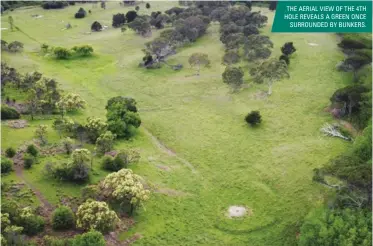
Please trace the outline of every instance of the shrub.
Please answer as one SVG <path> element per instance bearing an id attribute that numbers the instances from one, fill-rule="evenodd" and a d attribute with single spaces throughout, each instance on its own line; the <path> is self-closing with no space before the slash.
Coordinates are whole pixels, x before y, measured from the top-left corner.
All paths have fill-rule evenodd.
<path id="1" fill-rule="evenodd" d="M 139 11 L 140 9 L 139 5 L 138 7 L 137 5 L 135 8 L 136 11 Z"/>
<path id="2" fill-rule="evenodd" d="M 94 31 L 101 31 L 102 29 L 102 25 L 97 21 L 95 21 L 91 26 L 91 30 Z"/>
<path id="3" fill-rule="evenodd" d="M 98 137 L 96 141 L 96 150 L 99 155 L 103 155 L 103 154 L 112 150 L 113 146 L 114 140 L 116 136 L 109 131 L 106 131 L 106 132 Z"/>
<path id="4" fill-rule="evenodd" d="M 112 22 L 112 26 L 115 27 L 119 27 L 125 24 L 126 19 L 124 14 L 123 13 L 120 13 L 113 15 Z"/>
<path id="5" fill-rule="evenodd" d="M 74 238 L 65 238 L 61 239 L 46 235 L 46 236 L 43 237 L 43 241 L 45 246 L 72 246 Z"/>
<path id="6" fill-rule="evenodd" d="M 70 138 L 69 137 L 65 138 L 62 142 L 63 146 L 65 150 L 66 154 L 71 154 L 71 153 L 73 149 L 73 140 Z"/>
<path id="7" fill-rule="evenodd" d="M 239 88 L 243 83 L 243 81 L 242 79 L 244 74 L 241 68 L 227 66 L 225 70 L 222 75 L 223 81 L 225 83 L 229 85 L 235 89 Z"/>
<path id="8" fill-rule="evenodd" d="M 282 53 L 287 56 L 289 56 L 290 55 L 296 51 L 296 49 L 293 44 L 293 42 L 288 42 L 284 44 L 281 48 Z"/>
<path id="9" fill-rule="evenodd" d="M 88 185 L 83 188 L 82 187 L 81 194 L 83 199 L 85 202 L 88 198 L 89 199 L 97 200 L 97 198 L 99 194 L 99 190 L 97 185 Z"/>
<path id="10" fill-rule="evenodd" d="M 15 156 L 16 152 L 16 150 L 14 148 L 10 147 L 5 150 L 6 157 L 11 158 L 13 158 Z"/>
<path id="11" fill-rule="evenodd" d="M 79 206 L 76 216 L 77 216 L 77 226 L 86 230 L 94 229 L 104 233 L 108 232 L 113 230 L 115 226 L 119 219 L 114 211 L 110 210 L 107 204 L 104 202 L 95 201 L 90 199 Z"/>
<path id="12" fill-rule="evenodd" d="M 252 126 L 256 125 L 260 123 L 261 123 L 261 116 L 259 111 L 254 111 L 250 112 L 245 118 L 245 121 Z"/>
<path id="13" fill-rule="evenodd" d="M 82 56 L 90 56 L 93 52 L 94 51 L 92 47 L 88 45 L 84 45 L 80 46 L 74 46 L 72 49 L 77 55 Z"/>
<path id="14" fill-rule="evenodd" d="M 73 228 L 75 224 L 75 220 L 74 215 L 72 211 L 69 207 L 63 206 L 61 206 L 56 209 L 55 210 L 52 215 L 52 223 L 53 229 L 58 230 L 62 230 L 69 229 Z"/>
<path id="15" fill-rule="evenodd" d="M 81 7 L 75 15 L 75 18 L 84 18 L 86 15 L 86 11 L 82 8 Z"/>
<path id="16" fill-rule="evenodd" d="M 116 171 L 118 170 L 114 170 L 113 166 L 113 162 L 114 158 L 112 156 L 106 155 L 105 155 L 102 160 L 101 164 L 103 169 L 111 171 Z"/>
<path id="17" fill-rule="evenodd" d="M 23 158 L 24 162 L 24 167 L 27 169 L 31 168 L 35 161 L 35 157 L 27 153 L 23 155 L 25 156 Z"/>
<path id="18" fill-rule="evenodd" d="M 90 231 L 81 235 L 78 235 L 74 238 L 72 246 L 105 246 L 106 244 L 105 240 L 103 236 L 100 232 L 93 230 Z"/>
<path id="19" fill-rule="evenodd" d="M 126 19 L 128 23 L 132 22 L 137 16 L 137 15 L 136 11 L 130 10 L 132 11 L 128 11 L 126 14 Z"/>
<path id="20" fill-rule="evenodd" d="M 61 47 L 56 47 L 53 49 L 54 55 L 55 55 L 57 59 L 68 59 L 71 55 L 71 51 L 65 48 Z"/>
<path id="21" fill-rule="evenodd" d="M 39 153 L 39 152 L 35 145 L 33 144 L 31 144 L 27 146 L 26 153 L 27 153 L 33 156 L 33 157 L 37 157 Z"/>
<path id="22" fill-rule="evenodd" d="M 63 8 L 69 5 L 68 4 L 66 1 L 50 1 L 48 2 L 44 2 L 42 5 L 43 9 L 58 9 Z"/>
<path id="23" fill-rule="evenodd" d="M 149 9 L 151 7 L 149 3 L 146 3 L 146 8 Z"/>
<path id="24" fill-rule="evenodd" d="M 290 64 L 290 60 L 288 56 L 286 55 L 282 55 L 279 57 L 279 61 L 280 60 L 286 61 L 285 62 L 288 66 Z"/>
<path id="25" fill-rule="evenodd" d="M 110 171 L 118 171 L 121 169 L 126 167 L 127 165 L 121 156 L 116 155 L 114 158 L 112 156 L 106 155 L 105 155 L 102 160 L 102 165 L 103 169 Z"/>
<path id="26" fill-rule="evenodd" d="M 11 171 L 12 169 L 13 164 L 12 160 L 9 159 L 4 157 L 1 157 L 1 173 L 7 173 Z"/>
<path id="27" fill-rule="evenodd" d="M 15 109 L 5 104 L 2 104 L 1 107 L 1 118 L 2 120 L 15 119 L 19 119 L 20 117 L 20 113 Z"/>
<path id="28" fill-rule="evenodd" d="M 31 208 L 27 207 L 23 209 L 22 208 L 19 219 L 18 224 L 23 227 L 23 231 L 25 234 L 30 236 L 35 235 L 40 232 L 44 230 L 44 228 L 45 222 L 41 216 L 37 216 Z"/>
<path id="29" fill-rule="evenodd" d="M 24 44 L 18 41 L 14 41 L 10 43 L 9 42 L 8 49 L 8 50 L 13 52 L 17 52 L 22 50 L 24 46 Z"/>

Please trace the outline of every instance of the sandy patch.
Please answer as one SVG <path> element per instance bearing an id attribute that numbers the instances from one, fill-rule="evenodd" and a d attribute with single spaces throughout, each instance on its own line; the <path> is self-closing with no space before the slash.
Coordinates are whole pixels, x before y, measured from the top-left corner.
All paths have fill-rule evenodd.
<path id="1" fill-rule="evenodd" d="M 227 216 L 230 218 L 236 218 L 243 217 L 247 215 L 249 215 L 249 217 L 252 213 L 252 211 L 246 207 L 245 206 L 241 206 L 233 205 L 228 208 L 228 211 Z"/>

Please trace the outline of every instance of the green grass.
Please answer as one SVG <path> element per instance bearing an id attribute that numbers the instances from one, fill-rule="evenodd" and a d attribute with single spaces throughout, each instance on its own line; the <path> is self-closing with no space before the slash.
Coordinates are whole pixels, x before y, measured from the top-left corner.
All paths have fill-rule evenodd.
<path id="1" fill-rule="evenodd" d="M 134 97 L 137 101 L 143 125 L 180 157 L 189 161 L 198 172 L 194 173 L 179 160 L 160 151 L 141 127 L 138 135 L 129 142 L 119 141 L 114 148 L 134 147 L 141 150 L 141 162 L 130 167 L 150 183 L 158 187 L 178 190 L 186 194 L 177 196 L 155 193 L 135 215 L 136 225 L 120 236 L 124 239 L 135 233 L 140 233 L 143 237 L 134 244 L 137 245 L 294 245 L 297 227 L 310 209 L 323 202 L 329 191 L 312 181 L 312 169 L 321 166 L 345 150 L 349 144 L 337 139 L 323 137 L 318 129 L 332 118 L 322 110 L 329 104 L 329 98 L 336 89 L 347 85 L 348 80 L 344 73 L 336 72 L 335 65 L 344 57 L 337 47 L 337 37 L 332 34 L 272 34 L 270 24 L 263 29 L 263 33 L 270 36 L 274 43 L 273 56 L 280 56 L 280 48 L 285 42 L 292 41 L 297 49 L 291 60 L 290 71 L 291 78 L 275 83 L 271 98 L 261 99 L 255 96 L 266 87 L 253 84 L 245 71 L 247 88 L 233 95 L 220 77 L 225 67 L 221 64 L 224 48 L 219 39 L 219 25 L 211 25 L 206 35 L 193 44 L 181 50 L 170 59 L 170 63 L 181 63 L 185 67 L 180 71 L 173 71 L 166 67 L 156 70 L 145 70 L 137 67 L 143 55 L 141 50 L 149 39 L 143 38 L 130 31 L 123 33 L 118 29 L 110 28 L 100 33 L 85 34 L 94 20 L 111 27 L 112 13 L 125 12 L 135 7 L 121 7 L 115 2 L 108 2 L 108 10 L 92 9 L 93 15 L 81 20 L 72 19 L 79 6 L 89 9 L 90 4 L 78 5 L 61 10 L 46 11 L 39 8 L 12 11 L 16 26 L 40 42 L 55 46 L 71 47 L 80 44 L 91 44 L 95 51 L 94 57 L 88 59 L 60 61 L 38 55 L 40 44 L 18 32 L 2 31 L 5 41 L 19 40 L 25 43 L 25 51 L 21 54 L 3 53 L 3 58 L 22 72 L 37 70 L 45 75 L 56 79 L 64 90 L 78 92 L 89 104 L 88 109 L 73 118 L 81 121 L 92 115 L 104 118 L 106 101 L 111 97 L 121 95 Z M 42 191 L 51 202 L 57 203 L 56 195 L 60 190 L 69 195 L 79 195 L 80 186 L 57 183 L 43 176 L 42 172 L 45 161 L 64 161 L 59 157 L 49 157 L 25 173 L 25 177 Z M 20 130 L 12 130 L 2 125 L 2 147 L 15 146 L 32 139 L 35 125 L 46 122 L 34 121 L 31 127 Z M 202 70 L 199 77 L 185 77 L 194 73 L 187 63 L 189 55 L 195 52 L 206 52 L 211 60 L 211 68 Z M 230 205 L 244 205 L 252 209 L 253 214 L 243 219 L 233 220 L 225 218 L 225 213 Z M 248 127 L 244 121 L 244 116 L 252 110 L 260 110 L 263 120 L 261 126 L 255 129 Z M 150 11 L 169 9 L 175 3 L 153 2 Z M 100 171 L 98 175 L 92 176 L 95 183 L 106 174 Z M 60 31 L 68 21 L 74 27 L 70 30 Z M 2 27 L 8 27 L 6 13 L 2 18 Z M 170 166 L 170 172 L 159 169 L 156 165 Z M 58 136 L 50 132 L 51 142 L 58 141 Z M 263 9 L 268 16 L 272 24 L 273 13 Z M 44 15 L 39 19 L 31 19 L 31 14 Z M 140 14 L 145 10 L 145 4 L 141 4 Z M 160 33 L 154 30 L 153 38 Z M 319 46 L 308 46 L 316 42 Z"/>

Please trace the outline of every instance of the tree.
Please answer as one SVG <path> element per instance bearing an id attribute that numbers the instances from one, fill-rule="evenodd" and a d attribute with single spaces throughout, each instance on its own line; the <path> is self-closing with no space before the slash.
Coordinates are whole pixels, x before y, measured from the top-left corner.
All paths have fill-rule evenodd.
<path id="1" fill-rule="evenodd" d="M 203 35 L 204 35 L 207 29 L 208 25 L 207 23 L 203 21 L 203 19 L 198 16 L 191 16 L 185 19 L 180 19 L 178 20 L 174 23 L 175 27 L 175 31 L 179 33 L 183 38 L 183 42 L 185 39 L 191 42 L 193 42 Z"/>
<path id="2" fill-rule="evenodd" d="M 372 238 L 371 213 L 370 211 L 345 209 L 343 210 L 330 210 L 321 208 L 313 211 L 307 216 L 301 228 L 299 242 L 299 246 L 328 245 L 358 245 L 367 246 L 372 244 Z"/>
<path id="3" fill-rule="evenodd" d="M 220 7 L 215 9 L 210 13 L 209 17 L 214 21 L 220 21 L 221 17 L 227 12 L 227 8 L 225 7 Z"/>
<path id="4" fill-rule="evenodd" d="M 91 31 L 95 31 L 97 32 L 102 30 L 102 25 L 97 21 L 96 21 L 92 23 L 91 27 Z"/>
<path id="5" fill-rule="evenodd" d="M 133 30 L 137 33 L 143 36 L 149 36 L 147 35 L 151 34 L 151 26 L 149 22 L 143 16 L 139 16 L 130 22 L 128 20 L 128 27 Z"/>
<path id="6" fill-rule="evenodd" d="M 104 237 L 100 232 L 93 230 L 90 231 L 76 236 L 75 237 L 72 243 L 72 246 L 105 246 L 106 244 Z"/>
<path id="7" fill-rule="evenodd" d="M 80 97 L 80 95 L 73 93 L 68 93 L 64 95 L 60 98 L 60 99 L 56 104 L 57 107 L 60 111 L 62 117 L 64 116 L 65 112 L 69 112 L 74 111 L 80 109 L 84 109 L 86 106 L 86 101 Z"/>
<path id="8" fill-rule="evenodd" d="M 35 136 L 40 140 L 41 144 L 46 144 L 47 142 L 47 125 L 38 125 L 37 129 L 35 131 Z"/>
<path id="9" fill-rule="evenodd" d="M 146 7 L 148 10 L 151 6 L 149 3 L 146 3 Z"/>
<path id="10" fill-rule="evenodd" d="M 16 150 L 14 148 L 10 147 L 8 147 L 5 151 L 5 153 L 6 157 L 11 158 L 13 158 L 16 154 Z"/>
<path id="11" fill-rule="evenodd" d="M 36 83 L 42 78 L 42 74 L 38 72 L 34 71 L 36 72 L 30 73 L 26 73 L 26 74 L 20 84 L 19 87 L 26 91 L 27 90 L 31 89 L 29 88 L 34 88 L 36 87 Z"/>
<path id="12" fill-rule="evenodd" d="M 73 148 L 73 143 L 74 143 L 72 139 L 68 137 L 64 138 L 66 139 L 63 139 L 62 143 L 65 150 L 66 154 L 70 154 L 72 152 Z"/>
<path id="13" fill-rule="evenodd" d="M 31 168 L 34 163 L 35 163 L 36 159 L 35 157 L 28 153 L 26 153 L 25 155 L 24 153 L 23 160 L 24 164 L 24 168 L 29 169 Z"/>
<path id="14" fill-rule="evenodd" d="M 240 57 L 237 50 L 227 50 L 224 55 L 223 58 L 223 64 L 229 65 L 234 64 L 238 62 L 239 62 L 240 58 Z"/>
<path id="15" fill-rule="evenodd" d="M 86 11 L 82 8 L 80 8 L 76 14 L 75 12 L 75 18 L 84 18 L 86 15 Z"/>
<path id="16" fill-rule="evenodd" d="M 101 8 L 106 9 L 106 4 L 105 0 L 101 1 Z"/>
<path id="17" fill-rule="evenodd" d="M 263 82 L 267 83 L 268 87 L 269 87 L 268 91 L 268 95 L 271 95 L 272 91 L 272 86 L 275 81 L 278 81 L 284 78 L 289 77 L 289 75 L 287 71 L 287 67 L 286 63 L 282 60 L 272 59 L 265 61 L 255 68 L 251 69 L 250 73 L 256 83 L 263 83 Z"/>
<path id="18" fill-rule="evenodd" d="M 246 122 L 252 126 L 253 126 L 257 125 L 261 123 L 261 116 L 259 111 L 251 111 L 250 113 L 246 115 L 245 120 Z"/>
<path id="19" fill-rule="evenodd" d="M 106 131 L 106 132 L 98 137 L 96 141 L 96 152 L 101 155 L 102 155 L 111 150 L 112 150 L 115 137 L 115 134 L 113 134 L 109 131 Z"/>
<path id="20" fill-rule="evenodd" d="M 114 15 L 113 14 L 112 25 L 114 27 L 120 27 L 124 25 L 126 21 L 125 15 L 123 13 L 119 13 Z"/>
<path id="21" fill-rule="evenodd" d="M 268 36 L 258 35 L 251 35 L 246 38 L 244 48 L 244 55 L 246 59 L 250 61 L 254 60 L 263 59 L 268 59 L 271 54 L 271 50 L 269 49 L 273 47 L 273 43 L 271 41 Z"/>
<path id="22" fill-rule="evenodd" d="M 12 169 L 13 163 L 14 162 L 9 159 L 4 157 L 1 157 L 1 173 L 7 173 L 11 171 Z"/>
<path id="23" fill-rule="evenodd" d="M 9 42 L 8 49 L 9 51 L 13 52 L 17 52 L 22 51 L 22 50 L 24 46 L 24 44 L 18 41 L 14 41 L 10 43 Z"/>
<path id="24" fill-rule="evenodd" d="M 82 228 L 86 230 L 90 230 L 93 229 L 105 233 L 112 231 L 119 220 L 115 212 L 109 209 L 108 205 L 104 202 L 96 201 L 89 199 L 81 205 L 80 205 L 76 214 L 77 220 L 77 227 Z"/>
<path id="25" fill-rule="evenodd" d="M 196 67 L 197 71 L 197 74 L 195 75 L 200 75 L 200 70 L 202 65 L 202 67 L 207 67 L 210 65 L 210 61 L 207 54 L 201 53 L 193 53 L 189 58 L 189 60 L 188 61 L 191 67 Z"/>
<path id="26" fill-rule="evenodd" d="M 259 32 L 258 28 L 254 25 L 253 24 L 249 24 L 243 27 L 243 33 L 245 36 L 254 35 L 258 35 L 259 33 Z"/>
<path id="27" fill-rule="evenodd" d="M 130 23 L 135 20 L 137 16 L 137 12 L 132 10 L 130 12 L 129 10 L 126 14 L 126 17 L 127 23 Z"/>
<path id="28" fill-rule="evenodd" d="M 136 11 L 139 11 L 140 9 L 139 5 L 138 7 L 137 5 L 135 8 Z"/>
<path id="29" fill-rule="evenodd" d="M 34 144 L 29 144 L 31 145 L 28 145 L 26 149 L 26 153 L 30 154 L 31 156 L 36 157 L 39 155 L 39 152 L 37 148 Z"/>
<path id="30" fill-rule="evenodd" d="M 134 135 L 134 130 L 141 125 L 141 120 L 137 112 L 136 103 L 133 98 L 123 97 L 115 97 L 108 100 L 106 107 L 107 111 L 107 118 L 108 130 L 115 134 L 119 138 L 129 138 Z"/>
<path id="31" fill-rule="evenodd" d="M 52 216 L 52 223 L 53 229 L 57 230 L 61 230 L 72 229 L 75 225 L 75 221 L 74 214 L 70 208 L 66 206 L 61 206 L 57 208 L 56 208 L 53 213 Z"/>
<path id="32" fill-rule="evenodd" d="M 288 66 L 290 64 L 290 60 L 288 56 L 286 55 L 281 55 L 279 58 L 279 60 L 283 60 Z"/>
<path id="33" fill-rule="evenodd" d="M 106 132 L 108 124 L 105 122 L 100 118 L 92 117 L 88 117 L 87 120 L 87 124 L 86 122 L 85 128 L 87 131 L 88 136 L 89 140 L 93 143 L 95 143 L 98 137 L 102 134 Z"/>
<path id="34" fill-rule="evenodd" d="M 20 212 L 19 218 L 18 220 L 18 224 L 23 227 L 23 232 L 28 235 L 31 236 L 35 235 L 40 232 L 44 230 L 45 221 L 44 221 L 43 217 L 35 215 L 35 211 L 34 211 L 29 207 L 24 207 Z"/>
<path id="35" fill-rule="evenodd" d="M 144 201 L 146 201 L 149 197 L 150 192 L 147 190 L 145 190 L 141 182 L 142 178 L 134 173 L 129 169 L 122 169 L 117 172 L 112 173 L 108 175 L 100 185 L 102 190 L 102 193 L 106 196 L 116 200 L 123 205 L 130 205 L 130 214 L 132 214 L 133 210 L 138 206 Z"/>
<path id="36" fill-rule="evenodd" d="M 243 84 L 243 80 L 242 80 L 244 73 L 241 68 L 227 66 L 225 69 L 225 70 L 222 75 L 223 81 L 225 83 L 229 85 L 235 90 L 237 89 Z"/>
<path id="37" fill-rule="evenodd" d="M 221 40 L 225 45 L 227 50 L 228 49 L 238 49 L 240 45 L 244 43 L 245 38 L 243 34 L 241 33 L 233 33 L 231 34 L 230 34 L 221 38 Z"/>
<path id="38" fill-rule="evenodd" d="M 296 49 L 293 44 L 293 42 L 288 42 L 284 44 L 281 48 L 282 53 L 287 56 L 289 56 L 290 55 L 296 51 Z"/>
<path id="39" fill-rule="evenodd" d="M 269 10 L 273 11 L 276 10 L 277 5 L 277 1 L 269 1 Z"/>
<path id="40" fill-rule="evenodd" d="M 354 79 L 355 83 L 358 79 L 357 72 L 363 66 L 372 62 L 371 58 L 370 58 L 366 56 L 357 55 L 353 55 L 345 59 L 344 64 L 347 68 L 349 71 L 353 71 L 354 77 Z"/>

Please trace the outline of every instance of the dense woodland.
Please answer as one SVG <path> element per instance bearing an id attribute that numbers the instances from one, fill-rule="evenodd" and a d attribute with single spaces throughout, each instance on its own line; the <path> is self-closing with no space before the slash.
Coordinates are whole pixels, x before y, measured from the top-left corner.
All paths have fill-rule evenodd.
<path id="1" fill-rule="evenodd" d="M 82 119 L 76 117 L 90 109 L 87 99 L 74 90 L 64 89 L 63 82 L 40 71 L 24 72 L 2 59 L 1 64 L 1 121 L 19 125 L 31 123 L 36 125 L 32 141 L 20 146 L 2 149 L 1 166 L 2 177 L 29 171 L 43 164 L 43 174 L 51 180 L 68 185 L 83 185 L 80 196 L 57 206 L 26 206 L 12 193 L 19 188 L 10 182 L 1 182 L 2 193 L 1 214 L 1 245 L 46 245 L 50 246 L 85 245 L 119 245 L 119 239 L 110 242 L 112 233 L 130 228 L 128 220 L 136 218 L 155 191 L 145 178 L 135 173 L 131 168 L 139 162 L 143 153 L 130 145 L 140 135 L 139 130 L 143 125 L 142 114 L 136 98 L 124 95 L 111 96 L 102 107 L 106 114 Z M 105 26 L 99 18 L 86 27 L 93 34 L 105 32 L 105 28 L 113 28 L 125 35 L 130 31 L 146 40 L 141 50 L 143 54 L 136 69 L 150 74 L 188 71 L 188 77 L 201 78 L 215 61 L 211 53 L 193 52 L 187 56 L 188 69 L 174 57 L 185 49 L 196 45 L 205 37 L 212 25 L 218 25 L 219 42 L 223 48 L 223 54 L 218 62 L 224 66 L 224 70 L 219 76 L 221 85 L 228 85 L 230 95 L 234 97 L 246 89 L 248 78 L 252 82 L 250 86 L 265 88 L 264 97 L 269 101 L 276 92 L 276 84 L 292 77 L 292 68 L 299 52 L 298 44 L 289 38 L 281 47 L 275 47 L 272 39 L 261 31 L 267 25 L 268 17 L 260 11 L 253 9 L 258 5 L 275 12 L 276 2 L 216 1 L 179 1 L 179 6 L 172 7 L 163 12 L 153 8 L 153 2 L 122 1 L 117 4 L 129 11 L 118 8 L 118 13 L 112 15 L 111 27 Z M 345 56 L 335 68 L 349 80 L 346 86 L 339 88 L 329 95 L 329 105 L 323 105 L 331 122 L 344 121 L 345 125 L 328 123 L 320 129 L 320 133 L 349 143 L 347 149 L 326 163 L 318 163 L 309 178 L 316 187 L 329 190 L 320 207 L 310 209 L 308 215 L 288 227 L 294 236 L 289 245 L 372 245 L 371 209 L 372 179 L 371 175 L 372 161 L 372 39 L 360 34 L 336 34 L 339 40 L 338 48 Z M 1 8 L 12 32 L 32 34 L 21 28 L 11 13 L 19 7 L 31 6 L 50 11 L 66 8 L 78 9 L 71 18 L 82 19 L 96 15 L 92 5 L 107 11 L 106 2 L 70 1 L 37 2 L 19 1 L 2 1 Z M 55 62 L 65 62 L 92 59 L 103 54 L 91 44 L 67 45 L 63 46 L 42 42 L 35 56 Z M 272 120 L 261 112 L 261 107 L 247 111 L 240 121 L 247 125 L 247 131 L 264 131 L 262 125 Z M 25 40 L 12 40 L 2 37 L 1 48 L 3 54 L 13 55 L 24 54 L 27 44 Z M 59 138 L 57 144 L 47 142 L 52 131 Z M 102 170 L 106 175 L 99 180 L 94 176 Z M 151 10 L 150 16 L 141 12 L 142 8 Z M 116 147 L 122 142 L 129 143 L 126 147 Z M 52 154 L 62 156 L 55 159 L 48 159 Z M 75 28 L 68 22 L 66 29 Z M 98 163 L 100 171 L 92 167 Z"/>

